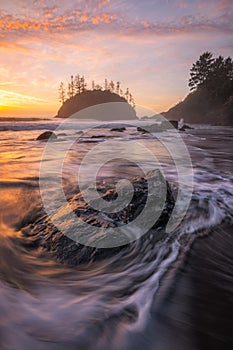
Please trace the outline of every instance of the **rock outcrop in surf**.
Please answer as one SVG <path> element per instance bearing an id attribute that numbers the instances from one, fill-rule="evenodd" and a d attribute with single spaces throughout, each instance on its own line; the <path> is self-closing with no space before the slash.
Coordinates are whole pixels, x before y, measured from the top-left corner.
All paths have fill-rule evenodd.
<path id="1" fill-rule="evenodd" d="M 77 75 L 75 76 L 71 75 L 67 88 L 63 82 L 60 83 L 59 90 L 59 100 L 62 104 L 56 116 L 58 118 L 68 118 L 72 116 L 76 119 L 93 119 L 106 121 L 107 120 L 129 120 L 136 119 L 135 104 L 134 98 L 129 89 L 123 90 L 119 81 L 115 82 L 106 80 L 105 78 L 104 85 L 97 84 L 93 81 L 90 87 L 84 76 Z M 107 111 L 101 110 L 97 110 L 96 114 L 94 109 L 89 110 L 85 113 L 77 113 L 79 112 L 88 109 L 86 108 L 108 103 L 117 103 L 118 101 L 120 106 L 115 105 L 108 106 Z"/>
<path id="2" fill-rule="evenodd" d="M 145 242 L 148 244 L 154 244 L 165 236 L 165 228 L 174 206 L 174 198 L 170 187 L 159 171 L 153 171 L 150 176 L 153 182 L 155 190 L 149 197 L 154 196 L 158 199 L 160 195 L 162 181 L 166 184 L 165 202 L 162 211 L 159 216 L 158 220 L 154 220 L 158 208 L 150 207 L 147 216 L 152 222 L 151 228 L 141 237 L 132 243 L 112 248 L 96 248 L 78 243 L 66 236 L 56 228 L 48 216 L 43 215 L 35 222 L 22 229 L 25 239 L 25 244 L 35 249 L 40 248 L 47 252 L 60 262 L 72 265 L 85 264 L 109 258 L 117 253 L 128 254 L 132 252 L 139 254 Z M 77 220 L 81 220 L 93 227 L 100 228 L 104 230 L 110 227 L 121 227 L 127 223 L 135 220 L 142 211 L 148 199 L 148 192 L 147 179 L 139 176 L 132 179 L 131 183 L 134 188 L 134 194 L 130 203 L 123 209 L 116 213 L 106 213 L 102 211 L 95 210 L 90 204 L 84 201 L 81 193 L 76 194 L 68 201 L 68 205 L 77 216 Z M 99 182 L 97 187 L 99 195 L 107 202 L 114 202 L 118 195 L 115 184 Z M 64 217 L 64 210 L 61 208 L 56 215 L 61 218 Z M 88 230 L 82 234 L 89 234 Z M 111 237 L 112 240 L 117 239 L 117 237 Z M 100 240 L 103 238 L 99 237 L 96 239 Z"/>
<path id="3" fill-rule="evenodd" d="M 44 132 L 38 136 L 36 140 L 46 140 L 53 139 L 57 139 L 57 137 L 55 133 L 51 131 L 46 131 Z"/>
<path id="4" fill-rule="evenodd" d="M 109 91 L 95 90 L 88 90 L 76 95 L 72 97 L 65 101 L 58 111 L 56 118 L 67 118 L 75 114 L 76 119 L 87 119 L 108 120 L 110 121 L 113 120 L 111 113 L 107 115 L 97 113 L 94 117 L 92 112 L 91 116 L 87 112 L 84 116 L 83 113 L 77 114 L 81 111 L 89 107 L 106 103 L 113 103 L 119 102 L 124 103 L 123 113 L 119 113 L 117 116 L 118 120 L 133 120 L 137 119 L 135 109 L 129 104 L 125 98 L 118 95 Z"/>

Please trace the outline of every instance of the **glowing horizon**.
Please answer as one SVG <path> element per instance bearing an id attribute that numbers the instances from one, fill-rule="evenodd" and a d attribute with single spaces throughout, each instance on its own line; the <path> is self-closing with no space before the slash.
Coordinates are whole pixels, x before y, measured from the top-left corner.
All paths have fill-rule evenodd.
<path id="1" fill-rule="evenodd" d="M 203 51 L 211 51 L 215 55 L 232 56 L 233 4 L 231 0 L 199 0 L 195 1 L 179 0 L 161 2 L 148 0 L 142 2 L 138 0 L 93 0 L 89 1 L 73 0 L 65 3 L 60 0 L 29 0 L 26 5 L 24 0 L 12 0 L 10 4 L 3 0 L 0 6 L 0 48 L 1 54 L 0 77 L 0 116 L 34 116 L 51 117 L 55 115 L 59 107 L 58 96 L 59 81 L 67 82 L 72 74 L 80 74 L 85 76 L 90 83 L 92 79 L 99 83 L 103 83 L 105 78 L 121 82 L 124 88 L 128 87 L 134 96 L 136 103 L 158 112 L 166 110 L 183 99 L 189 90 L 187 84 L 190 67 Z"/>

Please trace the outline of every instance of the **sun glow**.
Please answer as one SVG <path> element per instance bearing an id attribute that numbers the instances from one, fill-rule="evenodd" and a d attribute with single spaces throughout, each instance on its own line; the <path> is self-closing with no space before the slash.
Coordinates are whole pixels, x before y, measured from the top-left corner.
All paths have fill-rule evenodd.
<path id="1" fill-rule="evenodd" d="M 51 113 L 51 110 L 53 110 L 54 106 L 51 107 L 50 101 L 32 96 L 14 92 L 0 89 L 0 115 L 4 116 L 9 114 L 14 115 L 25 115 L 34 113 L 39 112 L 40 114 L 46 112 Z"/>

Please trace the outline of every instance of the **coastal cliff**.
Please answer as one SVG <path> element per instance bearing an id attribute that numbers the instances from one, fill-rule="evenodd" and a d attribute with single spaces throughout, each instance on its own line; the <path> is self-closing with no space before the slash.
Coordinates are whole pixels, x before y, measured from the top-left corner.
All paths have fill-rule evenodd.
<path id="1" fill-rule="evenodd" d="M 192 66 L 190 70 L 190 77 L 188 85 L 191 91 L 184 100 L 180 102 L 163 114 L 166 118 L 178 120 L 182 117 L 186 122 L 193 123 L 197 123 L 217 125 L 233 125 L 233 62 L 231 57 L 224 58 L 223 56 L 214 57 L 211 52 L 205 51 Z"/>
<path id="2" fill-rule="evenodd" d="M 168 119 L 178 120 L 182 118 L 188 123 L 206 123 L 214 125 L 233 125 L 233 90 L 231 95 L 226 101 L 220 102 L 211 98 L 208 91 L 204 89 L 200 89 L 188 94 L 186 98 L 171 108 L 167 112 L 161 113 Z"/>

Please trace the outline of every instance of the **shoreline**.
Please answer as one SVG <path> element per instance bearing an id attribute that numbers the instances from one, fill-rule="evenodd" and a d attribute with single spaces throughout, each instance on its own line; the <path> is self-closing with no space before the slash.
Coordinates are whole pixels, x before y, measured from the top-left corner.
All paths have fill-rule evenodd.
<path id="1" fill-rule="evenodd" d="M 39 118 L 33 117 L 0 117 L 0 122 L 10 122 L 27 121 L 33 121 L 31 122 L 38 121 L 49 121 L 53 120 L 51 116 L 51 118 L 41 118 L 37 117 Z"/>

